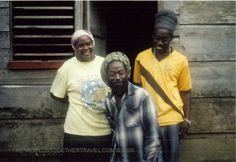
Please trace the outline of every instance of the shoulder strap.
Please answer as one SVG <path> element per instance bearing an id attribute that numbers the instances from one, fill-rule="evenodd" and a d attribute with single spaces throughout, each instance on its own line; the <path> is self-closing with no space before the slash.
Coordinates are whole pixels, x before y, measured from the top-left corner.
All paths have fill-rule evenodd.
<path id="1" fill-rule="evenodd" d="M 149 84 L 164 101 L 168 104 L 176 111 L 184 118 L 184 115 L 183 114 L 177 107 L 169 98 L 160 86 L 153 77 L 148 70 L 147 71 L 139 61 L 138 62 L 140 66 L 140 72 L 145 78 Z"/>

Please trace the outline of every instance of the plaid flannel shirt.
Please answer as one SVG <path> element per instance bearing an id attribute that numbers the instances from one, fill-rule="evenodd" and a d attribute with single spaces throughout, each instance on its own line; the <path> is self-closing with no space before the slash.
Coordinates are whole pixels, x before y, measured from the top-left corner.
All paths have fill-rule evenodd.
<path id="1" fill-rule="evenodd" d="M 142 162 L 147 161 L 151 162 L 156 160 L 158 154 L 159 140 L 157 130 L 157 116 L 155 108 L 153 103 L 150 97 L 147 92 L 143 89 L 134 85 L 129 82 L 128 86 L 128 90 L 127 94 L 123 97 L 119 106 L 116 103 L 113 94 L 109 93 L 105 101 L 106 108 L 107 112 L 107 116 L 112 128 L 114 134 L 113 139 L 113 151 L 111 155 L 111 162 Z"/>

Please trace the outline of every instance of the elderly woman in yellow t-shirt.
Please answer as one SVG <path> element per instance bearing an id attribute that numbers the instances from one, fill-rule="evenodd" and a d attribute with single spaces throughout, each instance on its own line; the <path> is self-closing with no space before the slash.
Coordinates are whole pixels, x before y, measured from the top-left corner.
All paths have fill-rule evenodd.
<path id="1" fill-rule="evenodd" d="M 105 149 L 110 148 L 112 135 L 111 134 L 111 129 L 106 118 L 105 114 L 104 99 L 107 93 L 108 89 L 102 80 L 100 74 L 100 67 L 103 61 L 102 57 L 93 54 L 95 44 L 94 37 L 89 31 L 83 30 L 79 30 L 73 33 L 71 41 L 75 54 L 75 56 L 65 62 L 58 70 L 50 91 L 53 98 L 65 103 L 69 103 L 69 106 L 64 125 L 64 137 L 63 146 L 65 155 L 64 158 L 65 161 L 74 161 L 88 162 L 93 161 L 100 162 L 108 161 L 109 157 L 108 151 L 104 152 Z"/>

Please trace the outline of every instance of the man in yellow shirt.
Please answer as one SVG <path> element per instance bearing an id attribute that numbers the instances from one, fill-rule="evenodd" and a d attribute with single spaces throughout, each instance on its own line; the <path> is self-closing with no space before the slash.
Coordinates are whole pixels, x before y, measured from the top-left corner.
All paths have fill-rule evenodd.
<path id="1" fill-rule="evenodd" d="M 170 47 L 170 43 L 173 38 L 173 34 L 177 23 L 177 17 L 174 12 L 167 10 L 163 10 L 155 15 L 155 20 L 153 36 L 153 47 L 139 53 L 135 61 L 134 74 L 134 83 L 141 86 L 148 91 L 154 101 L 158 114 L 158 120 L 160 127 L 160 135 L 163 149 L 164 161 L 167 162 L 179 162 L 180 149 L 179 132 L 182 136 L 186 135 L 188 128 L 191 124 L 189 113 L 190 98 L 190 94 L 192 86 L 189 65 L 186 57 L 182 54 L 176 51 Z"/>

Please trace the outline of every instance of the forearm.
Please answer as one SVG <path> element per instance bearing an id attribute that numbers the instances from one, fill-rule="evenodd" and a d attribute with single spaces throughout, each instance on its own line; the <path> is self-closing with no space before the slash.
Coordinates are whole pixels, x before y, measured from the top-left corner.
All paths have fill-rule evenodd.
<path id="1" fill-rule="evenodd" d="M 184 120 L 182 124 L 181 122 L 180 131 L 180 138 L 182 139 L 186 137 L 188 130 L 189 126 L 191 126 L 190 115 L 190 91 L 185 91 L 180 93 L 184 106 L 183 104 L 184 118 Z"/>
<path id="2" fill-rule="evenodd" d="M 191 91 L 183 91 L 185 92 L 180 92 L 180 93 L 183 103 L 184 118 L 190 119 L 190 103 Z"/>

